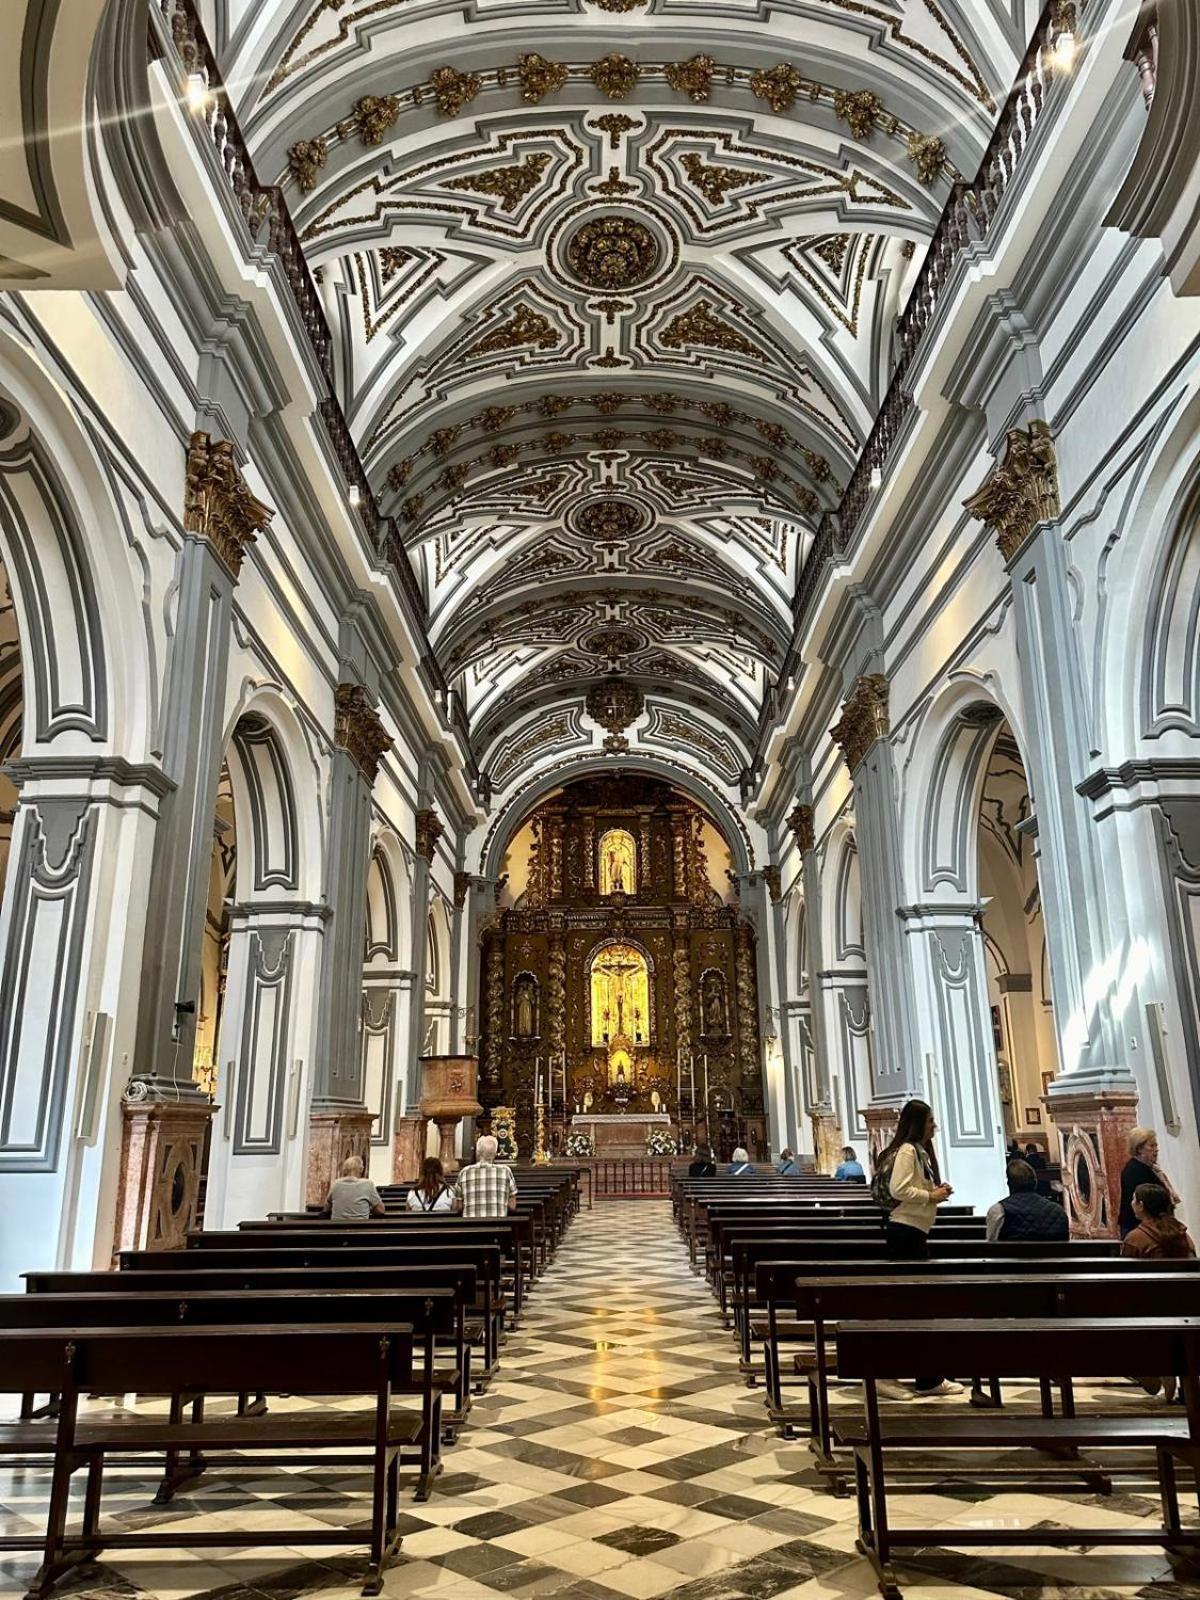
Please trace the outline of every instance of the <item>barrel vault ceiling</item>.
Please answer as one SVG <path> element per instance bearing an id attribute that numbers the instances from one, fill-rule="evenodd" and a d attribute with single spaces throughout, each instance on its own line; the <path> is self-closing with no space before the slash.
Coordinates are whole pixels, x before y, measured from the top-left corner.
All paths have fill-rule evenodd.
<path id="1" fill-rule="evenodd" d="M 480 763 L 535 749 L 538 729 L 577 730 L 585 692 L 614 675 L 637 687 L 663 733 L 736 775 L 789 638 L 794 582 L 823 509 L 834 507 L 888 384 L 892 330 L 955 177 L 975 170 L 1034 16 L 992 0 L 429 0 L 213 0 L 220 53 L 261 178 L 282 184 L 335 333 L 343 405 L 383 508 L 395 514 L 430 607 L 432 647 L 467 708 Z"/>

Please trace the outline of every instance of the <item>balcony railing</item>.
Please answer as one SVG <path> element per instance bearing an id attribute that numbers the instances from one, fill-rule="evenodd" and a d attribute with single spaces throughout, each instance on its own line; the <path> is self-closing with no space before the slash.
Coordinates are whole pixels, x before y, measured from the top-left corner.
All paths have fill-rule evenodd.
<path id="1" fill-rule="evenodd" d="M 445 692 L 446 684 L 427 647 L 428 612 L 425 600 L 393 519 L 381 513 L 335 391 L 332 335 L 281 190 L 259 180 L 193 0 L 152 0 L 162 17 L 180 69 L 180 87 L 197 120 L 204 127 L 253 243 L 264 247 L 276 257 L 328 390 L 317 407 L 334 455 L 349 488 L 356 491 L 357 510 L 376 554 L 394 575 L 415 620 L 439 690 Z M 461 719 L 455 730 L 467 737 Z"/>
<path id="2" fill-rule="evenodd" d="M 974 181 L 955 183 L 895 332 L 897 359 L 890 386 L 834 516 L 826 513 L 799 576 L 793 609 L 799 633 L 815 600 L 830 559 L 849 547 L 873 492 L 881 486 L 888 460 L 909 419 L 913 403 L 908 381 L 915 356 L 936 313 L 950 276 L 964 251 L 985 242 L 1044 111 L 1053 82 L 1070 71 L 1063 40 L 1073 40 L 1075 17 L 1071 0 L 1053 0 L 1042 15 L 1013 88 L 1005 103 Z"/>

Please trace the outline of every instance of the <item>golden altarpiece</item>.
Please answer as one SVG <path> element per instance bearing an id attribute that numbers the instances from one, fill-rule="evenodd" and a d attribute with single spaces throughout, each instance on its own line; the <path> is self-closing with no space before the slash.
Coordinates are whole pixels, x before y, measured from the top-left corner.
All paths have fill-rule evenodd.
<path id="1" fill-rule="evenodd" d="M 689 798 L 656 780 L 631 775 L 614 775 L 577 782 L 537 807 L 513 842 L 528 850 L 528 875 L 514 905 L 501 909 L 483 934 L 480 1097 L 485 1106 L 514 1106 L 521 1151 L 530 1149 L 535 1085 L 539 1078 L 556 1146 L 575 1115 L 665 1115 L 679 1128 L 727 1145 L 738 1137 L 765 1144 L 754 932 L 713 881 L 725 872 L 727 851 L 710 867 L 708 842 L 720 839 L 711 822 Z"/>

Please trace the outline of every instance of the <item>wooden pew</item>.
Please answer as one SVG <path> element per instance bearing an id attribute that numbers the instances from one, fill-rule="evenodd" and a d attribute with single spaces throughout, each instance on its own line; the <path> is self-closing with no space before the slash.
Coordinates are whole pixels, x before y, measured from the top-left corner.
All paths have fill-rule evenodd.
<path id="1" fill-rule="evenodd" d="M 991 1272 L 858 1276 L 832 1275 L 798 1279 L 794 1288 L 796 1317 L 812 1327 L 813 1360 L 805 1363 L 808 1384 L 810 1445 L 823 1472 L 832 1472 L 834 1492 L 842 1493 L 848 1463 L 839 1463 L 835 1456 L 828 1384 L 836 1367 L 831 1326 L 846 1321 L 929 1321 L 1010 1318 L 1017 1301 L 1022 1314 L 1035 1318 L 1104 1317 L 1120 1313 L 1133 1297 L 1146 1316 L 1184 1317 L 1200 1314 L 1200 1263 L 1178 1263 L 1186 1270 L 1170 1270 L 1175 1264 L 1117 1258 L 1105 1265 L 1057 1260 L 1021 1263 L 1023 1271 L 1010 1271 L 1011 1263 L 991 1263 Z M 1043 1416 L 1053 1414 L 1052 1394 L 1047 1384 L 1041 1394 Z M 1069 1386 L 1063 1393 L 1064 1411 L 1074 1406 Z"/>
<path id="2" fill-rule="evenodd" d="M 458 1392 L 460 1373 L 437 1367 L 437 1341 L 455 1341 L 461 1323 L 453 1289 L 425 1287 L 417 1291 L 310 1291 L 301 1298 L 289 1291 L 190 1291 L 186 1294 L 158 1292 L 0 1295 L 0 1329 L 83 1327 L 155 1327 L 161 1325 L 231 1327 L 262 1325 L 280 1327 L 364 1322 L 407 1329 L 413 1338 L 415 1354 L 411 1388 L 393 1387 L 393 1393 L 419 1396 L 421 1425 L 412 1442 L 412 1458 L 417 1468 L 416 1500 L 426 1501 L 442 1468 L 440 1444 L 443 1435 L 442 1394 Z M 170 1465 L 157 1499 L 165 1502 L 185 1478 L 196 1475 L 194 1466 L 177 1469 Z M 173 1403 L 181 1416 L 184 1397 L 203 1413 L 204 1394 L 189 1382 L 186 1398 L 182 1390 Z M 465 1419 L 465 1413 L 450 1419 L 454 1433 Z M 118 1279 L 121 1274 L 97 1274 L 96 1278 Z"/>
<path id="3" fill-rule="evenodd" d="M 202 1454 L 211 1465 L 248 1466 L 251 1452 L 259 1475 L 280 1453 L 354 1449 L 364 1453 L 373 1478 L 370 1528 L 305 1529 L 302 1542 L 369 1547 L 363 1595 L 379 1594 L 385 1568 L 400 1546 L 397 1528 L 399 1454 L 421 1424 L 418 1415 L 395 1408 L 392 1395 L 413 1382 L 412 1332 L 379 1324 L 337 1325 L 303 1330 L 265 1326 L 196 1328 L 167 1325 L 129 1329 L 0 1329 L 0 1388 L 9 1393 L 57 1389 L 61 1395 L 60 1414 L 52 1424 L 25 1421 L 0 1425 L 0 1453 L 11 1456 L 54 1447 L 44 1535 L 9 1534 L 0 1539 L 0 1550 L 41 1550 L 42 1561 L 28 1594 L 43 1597 L 68 1569 L 107 1550 L 178 1547 L 181 1529 L 99 1531 L 104 1466 L 113 1458 L 127 1453 Z M 176 1394 L 182 1373 L 206 1394 L 235 1392 L 243 1383 L 273 1393 L 371 1396 L 370 1410 L 275 1411 L 261 1417 L 209 1416 L 198 1422 L 129 1412 L 80 1414 L 80 1399 L 92 1393 Z M 276 1528 L 188 1530 L 189 1549 L 295 1545 L 299 1536 L 294 1523 Z M 73 1474 L 86 1467 L 87 1485 L 80 1532 L 67 1532 L 68 1499 Z M 311 1464 L 319 1468 L 328 1457 L 314 1453 Z M 217 1451 L 236 1451 L 233 1458 L 218 1457 Z"/>
<path id="4" fill-rule="evenodd" d="M 1155 1415 L 1114 1418 L 1089 1414 L 1043 1418 L 968 1411 L 963 1415 L 926 1414 L 922 1419 L 881 1414 L 876 1387 L 879 1380 L 903 1377 L 929 1359 L 928 1322 L 842 1323 L 838 1331 L 839 1374 L 864 1382 L 863 1425 L 842 1435 L 854 1452 L 859 1516 L 858 1548 L 872 1563 L 884 1600 L 900 1600 L 901 1591 L 893 1563 L 894 1550 L 922 1546 L 1109 1546 L 1153 1544 L 1175 1549 L 1200 1547 L 1200 1530 L 1181 1527 L 1172 1474 L 1163 1465 L 1176 1452 L 1192 1460 L 1200 1443 L 1200 1388 L 1196 1375 L 1200 1354 L 1200 1320 L 1193 1318 L 958 1321 L 942 1324 L 938 1331 L 939 1360 L 956 1369 L 1060 1383 L 1073 1379 L 1119 1375 L 1131 1369 L 1184 1373 L 1185 1416 Z M 896 1447 L 946 1452 L 1027 1448 L 1044 1451 L 1147 1448 L 1155 1450 L 1163 1501 L 1163 1525 L 1135 1524 L 1120 1528 L 1070 1527 L 893 1528 L 890 1524 L 885 1475 L 887 1454 Z"/>

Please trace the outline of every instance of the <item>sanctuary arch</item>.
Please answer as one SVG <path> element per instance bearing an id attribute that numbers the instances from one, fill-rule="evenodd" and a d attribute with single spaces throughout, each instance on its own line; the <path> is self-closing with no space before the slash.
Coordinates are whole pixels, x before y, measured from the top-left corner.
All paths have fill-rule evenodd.
<path id="1" fill-rule="evenodd" d="M 734 858 L 725 835 L 689 794 L 648 775 L 620 774 L 579 779 L 536 804 L 508 841 L 501 869 L 504 889 L 496 916 L 483 933 L 479 1014 L 482 1019 L 480 1097 L 486 1107 L 514 1106 L 521 1151 L 531 1149 L 535 1079 L 542 1076 L 553 1146 L 559 1145 L 576 1113 L 668 1115 L 676 1126 L 730 1147 L 741 1138 L 766 1151 L 766 1125 L 760 1052 L 755 931 L 741 913 L 730 871 Z"/>

